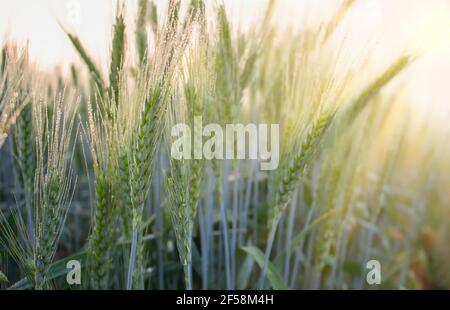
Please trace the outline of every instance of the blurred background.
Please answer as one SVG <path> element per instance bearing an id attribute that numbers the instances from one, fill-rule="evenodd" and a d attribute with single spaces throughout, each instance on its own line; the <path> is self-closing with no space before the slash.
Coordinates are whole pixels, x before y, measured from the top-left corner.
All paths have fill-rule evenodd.
<path id="1" fill-rule="evenodd" d="M 377 69 L 395 54 L 406 50 L 415 52 L 419 58 L 402 81 L 408 100 L 429 114 L 447 121 L 450 109 L 448 82 L 450 74 L 450 0 L 357 0 L 341 26 L 344 40 L 350 40 L 349 46 L 356 51 L 363 49 L 370 50 L 372 63 Z M 58 66 L 63 73 L 67 73 L 70 64 L 80 61 L 61 27 L 76 33 L 94 58 L 106 68 L 110 45 L 111 28 L 116 4 L 116 0 L 18 0 L 14 1 L 0 0 L 0 45 L 7 38 L 21 42 L 28 42 L 32 61 L 40 67 Z M 297 28 L 315 24 L 331 16 L 339 5 L 340 1 L 320 0 L 279 0 L 274 20 L 280 27 Z M 234 27 L 247 28 L 262 14 L 267 4 L 267 0 L 222 0 L 226 6 Z M 128 0 L 127 5 L 127 17 L 130 28 L 136 16 L 137 0 Z M 211 0 L 206 2 L 211 10 L 221 2 Z M 157 4 L 162 8 L 167 4 L 165 0 L 157 0 Z"/>

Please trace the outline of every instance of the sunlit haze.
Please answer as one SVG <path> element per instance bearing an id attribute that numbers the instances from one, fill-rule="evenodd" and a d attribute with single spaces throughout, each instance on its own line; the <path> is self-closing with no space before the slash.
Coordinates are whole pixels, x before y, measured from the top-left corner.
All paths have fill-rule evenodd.
<path id="1" fill-rule="evenodd" d="M 448 77 L 450 76 L 450 2 L 443 0 L 358 0 L 342 26 L 343 31 L 348 31 L 348 37 L 355 49 L 364 48 L 371 50 L 374 65 L 383 64 L 383 60 L 407 50 L 417 53 L 420 57 L 410 70 L 404 82 L 412 101 L 427 109 L 434 109 L 438 107 L 439 113 L 449 111 Z M 110 46 L 110 36 L 115 4 L 114 0 L 13 0 L 0 0 L 0 43 L 7 39 L 23 42 L 28 40 L 31 58 L 39 67 L 58 66 L 64 71 L 71 63 L 80 61 L 64 33 L 63 28 L 76 32 L 92 56 L 105 66 Z M 280 0 L 273 21 L 283 27 L 298 28 L 308 24 L 316 23 L 333 12 L 340 2 L 322 0 L 316 1 Z M 247 28 L 262 14 L 267 1 L 263 0 L 224 0 L 233 24 L 237 28 Z M 138 0 L 125 1 L 129 25 L 133 23 Z M 209 6 L 214 6 L 221 2 L 209 1 Z M 163 6 L 166 1 L 159 1 Z"/>

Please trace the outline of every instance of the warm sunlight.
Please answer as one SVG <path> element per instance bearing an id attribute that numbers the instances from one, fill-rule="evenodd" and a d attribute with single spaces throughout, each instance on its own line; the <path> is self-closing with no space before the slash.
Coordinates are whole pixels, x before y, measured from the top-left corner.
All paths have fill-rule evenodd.
<path id="1" fill-rule="evenodd" d="M 421 55 L 415 68 L 410 70 L 409 89 L 412 100 L 429 107 L 436 100 L 441 108 L 450 110 L 442 98 L 448 94 L 448 88 L 439 86 L 450 74 L 450 4 L 443 0 L 426 1 L 416 0 L 361 0 L 356 2 L 353 13 L 349 14 L 353 20 L 349 28 L 355 36 L 359 37 L 359 41 L 352 41 L 355 46 L 370 46 L 376 62 L 383 62 L 389 55 L 380 47 L 389 44 L 391 52 L 406 44 Z M 103 66 L 107 66 L 105 58 L 110 49 L 109 36 L 110 36 L 115 4 L 115 0 L 14 0 L 0 0 L 0 43 L 7 38 L 24 42 L 28 39 L 31 56 L 40 67 L 51 65 L 60 67 L 67 73 L 68 63 L 80 61 L 59 25 L 77 33 L 89 51 Z M 302 0 L 279 0 L 274 22 L 284 27 L 299 28 L 306 24 L 314 24 L 331 15 L 338 2 Z M 229 12 L 232 23 L 246 28 L 257 18 L 261 16 L 268 0 L 228 0 L 224 2 Z M 127 1 L 127 14 L 130 25 L 134 20 L 137 0 Z M 377 42 L 370 41 L 369 36 L 378 36 Z M 214 1 L 206 1 L 211 7 L 216 5 Z M 432 75 L 427 73 L 436 68 L 440 68 Z M 158 1 L 164 8 L 165 0 Z M 426 96 L 432 91 L 433 97 Z M 427 76 L 426 82 L 422 77 Z M 435 85 L 435 90 L 430 90 Z"/>

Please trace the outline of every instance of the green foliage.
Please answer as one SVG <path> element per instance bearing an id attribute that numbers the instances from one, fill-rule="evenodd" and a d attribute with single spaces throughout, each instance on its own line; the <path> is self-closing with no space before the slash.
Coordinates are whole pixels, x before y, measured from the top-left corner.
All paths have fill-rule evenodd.
<path id="1" fill-rule="evenodd" d="M 279 272 L 276 271 L 275 267 L 271 264 L 269 262 L 268 268 L 267 277 L 273 289 L 278 290 L 284 290 L 288 289 L 287 285 L 283 283 L 283 280 Z M 265 258 L 264 257 L 264 253 L 261 252 L 258 248 L 252 247 L 245 247 L 241 249 L 243 250 L 253 257 L 261 268 L 263 268 Z"/>

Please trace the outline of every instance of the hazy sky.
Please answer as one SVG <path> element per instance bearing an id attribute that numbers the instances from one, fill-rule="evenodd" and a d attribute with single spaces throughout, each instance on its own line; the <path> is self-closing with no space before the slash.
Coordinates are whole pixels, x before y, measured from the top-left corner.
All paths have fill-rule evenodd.
<path id="1" fill-rule="evenodd" d="M 356 0 L 356 4 L 347 18 L 347 22 L 344 26 L 355 47 L 364 46 L 371 42 L 375 61 L 381 63 L 390 60 L 394 54 L 407 50 L 420 51 L 424 54 L 409 72 L 408 86 L 414 100 L 426 108 L 443 107 L 450 111 L 450 93 L 448 89 L 450 84 L 450 0 Z M 73 48 L 58 23 L 78 34 L 81 40 L 92 56 L 105 66 L 110 44 L 110 34 L 116 0 L 0 0 L 0 44 L 5 38 L 6 33 L 10 39 L 24 41 L 28 39 L 31 57 L 40 67 L 45 68 L 50 65 L 61 64 L 66 65 L 78 60 Z M 298 27 L 304 24 L 306 15 L 309 22 L 313 23 L 330 15 L 340 2 L 336 0 L 279 0 L 279 6 L 275 19 L 280 25 Z M 224 0 L 234 25 L 246 28 L 260 14 L 267 1 L 263 0 Z M 127 0 L 126 4 L 130 25 L 134 20 L 137 0 Z M 219 0 L 205 0 L 212 6 L 222 1 Z M 168 1 L 158 0 L 162 5 Z"/>

